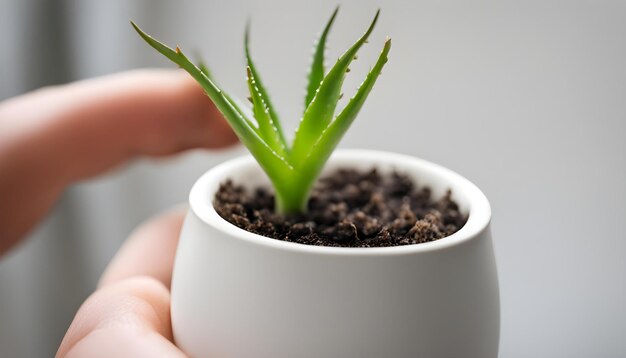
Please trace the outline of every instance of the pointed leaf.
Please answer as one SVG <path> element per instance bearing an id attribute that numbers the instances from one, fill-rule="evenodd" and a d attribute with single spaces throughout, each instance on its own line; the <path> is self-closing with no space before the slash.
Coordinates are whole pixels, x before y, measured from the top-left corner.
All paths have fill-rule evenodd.
<path id="1" fill-rule="evenodd" d="M 284 157 L 285 155 L 285 149 L 281 140 L 280 136 L 272 118 L 269 109 L 266 104 L 265 99 L 257 87 L 255 79 L 250 67 L 247 67 L 247 80 L 249 89 L 253 103 L 253 113 L 258 125 L 260 135 L 266 142 L 273 149 L 280 155 Z"/>
<path id="2" fill-rule="evenodd" d="M 252 116 L 250 111 L 245 111 L 248 109 L 242 105 L 242 102 L 237 99 L 230 97 L 227 93 L 223 92 L 227 100 L 231 102 L 232 105 L 235 109 L 248 123 L 258 134 L 258 129 L 255 125 L 250 119 Z M 197 66 L 203 74 L 217 86 L 216 82 L 212 76 L 211 72 L 206 64 L 200 55 L 196 54 L 198 64 Z"/>
<path id="3" fill-rule="evenodd" d="M 318 139 L 322 132 L 328 125 L 331 121 L 341 93 L 341 89 L 346 71 L 360 48 L 367 40 L 373 29 L 377 21 L 380 11 L 377 11 L 376 15 L 364 35 L 347 51 L 342 55 L 323 80 L 315 96 L 310 104 L 305 111 L 304 115 L 296 132 L 289 161 L 296 167 L 300 166 L 308 155 L 313 145 Z"/>
<path id="4" fill-rule="evenodd" d="M 308 77 L 307 93 L 305 99 L 305 109 L 307 108 L 314 97 L 318 88 L 319 88 L 324 76 L 324 54 L 326 46 L 326 42 L 327 36 L 340 7 L 337 6 L 322 33 L 316 44 Z"/>
<path id="5" fill-rule="evenodd" d="M 383 68 L 388 59 L 388 55 L 391 45 L 391 41 L 389 38 L 385 43 L 382 51 L 376 63 L 369 73 L 353 97 L 342 111 L 322 134 L 313 147 L 310 154 L 306 159 L 305 169 L 306 175 L 316 177 L 333 151 L 356 117 L 373 87 Z"/>
<path id="6" fill-rule="evenodd" d="M 249 46 L 249 31 L 250 27 L 249 22 L 246 26 L 244 41 L 244 45 L 247 64 L 255 80 L 258 91 L 263 97 L 266 105 L 269 111 L 270 117 L 273 121 L 273 124 L 277 131 L 281 142 L 282 142 L 283 148 L 288 149 L 289 147 L 286 141 L 278 115 L 274 108 L 269 95 L 262 81 L 254 63 L 251 56 Z"/>
<path id="7" fill-rule="evenodd" d="M 244 119 L 241 112 L 236 109 L 234 105 L 222 91 L 197 67 L 178 49 L 173 50 L 144 32 L 135 24 L 131 22 L 132 26 L 145 41 L 156 50 L 188 72 L 202 87 L 229 123 L 242 142 L 250 151 L 268 175 L 273 182 L 280 182 L 283 176 L 292 172 L 293 168 L 271 148 L 270 148 L 250 125 L 248 120 Z"/>
<path id="8" fill-rule="evenodd" d="M 250 119 L 252 117 L 250 111 L 246 111 L 246 107 L 242 105 L 241 101 L 240 101 L 229 96 L 227 93 L 223 92 L 227 100 L 230 101 L 235 110 L 247 121 L 250 127 L 254 129 L 257 134 L 259 134 L 258 128 L 255 125 Z M 195 56 L 198 58 L 198 64 L 197 66 L 203 74 L 215 84 L 215 80 L 211 77 L 211 72 L 206 64 L 199 54 Z"/>

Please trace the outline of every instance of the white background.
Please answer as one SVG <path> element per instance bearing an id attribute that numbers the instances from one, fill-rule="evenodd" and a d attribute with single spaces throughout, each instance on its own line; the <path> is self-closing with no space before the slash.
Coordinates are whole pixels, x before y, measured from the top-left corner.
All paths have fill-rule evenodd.
<path id="1" fill-rule="evenodd" d="M 625 1 L 368 1 L 344 0 L 329 42 L 329 64 L 362 33 L 378 6 L 382 8 L 381 18 L 368 46 L 362 51 L 345 84 L 346 99 L 355 90 L 378 53 L 387 34 L 393 38 L 390 60 L 365 107 L 341 146 L 378 149 L 415 155 L 451 168 L 475 182 L 490 198 L 502 304 L 501 357 L 626 357 L 626 229 L 626 15 Z M 302 107 L 306 70 L 312 44 L 337 1 L 92 1 L 0 0 L 0 99 L 41 86 L 146 66 L 174 67 L 145 45 L 132 30 L 127 20 L 134 19 L 146 30 L 170 44 L 201 51 L 221 83 L 239 96 L 245 96 L 242 38 L 246 18 L 252 17 L 252 52 L 288 128 L 295 127 Z M 48 219 L 25 243 L 0 260 L 0 357 L 51 357 L 80 302 L 93 290 L 100 273 L 129 232 L 145 218 L 184 200 L 193 181 L 212 165 L 245 152 L 241 149 L 219 153 L 194 152 L 175 159 L 137 162 L 95 181 L 79 184 L 69 189 Z"/>

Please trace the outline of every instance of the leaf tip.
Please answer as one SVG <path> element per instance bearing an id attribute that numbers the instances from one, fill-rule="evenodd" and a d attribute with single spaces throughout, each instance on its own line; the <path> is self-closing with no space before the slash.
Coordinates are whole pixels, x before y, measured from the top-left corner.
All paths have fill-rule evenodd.
<path id="1" fill-rule="evenodd" d="M 334 10 L 331 16 L 331 20 L 330 21 L 332 22 L 336 16 L 340 8 L 340 5 L 337 5 Z"/>
<path id="2" fill-rule="evenodd" d="M 137 33 L 139 33 L 142 37 L 144 34 L 144 33 L 134 21 L 130 20 L 129 20 L 131 25 Z"/>
<path id="3" fill-rule="evenodd" d="M 246 21 L 244 32 L 244 44 L 247 52 L 249 42 L 251 23 L 251 17 L 248 17 Z"/>

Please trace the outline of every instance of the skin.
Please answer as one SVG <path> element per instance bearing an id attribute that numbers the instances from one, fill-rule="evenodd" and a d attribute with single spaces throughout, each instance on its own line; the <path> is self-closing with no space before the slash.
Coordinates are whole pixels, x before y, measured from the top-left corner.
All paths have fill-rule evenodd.
<path id="1" fill-rule="evenodd" d="M 157 157 L 170 155 L 192 148 L 219 148 L 233 144 L 238 140 L 212 103 L 194 81 L 181 71 L 141 70 L 55 87 L 46 88 L 0 103 L 0 231 L 0 256 L 14 247 L 45 217 L 65 188 L 74 183 L 94 177 L 139 157 Z M 148 221 L 135 230 L 108 266 L 95 291 L 79 309 L 58 350 L 56 357 L 181 357 L 185 355 L 173 344 L 169 310 L 171 275 L 175 249 L 184 213 L 181 208 L 164 213 Z"/>

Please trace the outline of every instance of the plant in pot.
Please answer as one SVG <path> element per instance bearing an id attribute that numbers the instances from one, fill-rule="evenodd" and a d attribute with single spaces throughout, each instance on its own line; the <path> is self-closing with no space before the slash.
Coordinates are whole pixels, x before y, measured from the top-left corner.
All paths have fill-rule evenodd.
<path id="1" fill-rule="evenodd" d="M 245 40 L 246 67 L 251 109 L 219 88 L 203 63 L 193 64 L 177 47 L 174 51 L 145 33 L 133 23 L 134 28 L 147 43 L 195 77 L 253 156 L 234 159 L 213 168 L 198 179 L 190 192 L 190 209 L 181 233 L 172 280 L 172 324 L 176 344 L 193 357 L 496 357 L 499 338 L 499 303 L 497 277 L 489 225 L 491 212 L 487 199 L 475 185 L 454 172 L 424 160 L 400 154 L 365 150 L 333 150 L 357 115 L 386 62 L 392 42 L 387 38 L 378 59 L 357 91 L 340 112 L 335 114 L 346 72 L 375 26 L 379 12 L 363 35 L 325 73 L 324 54 L 326 39 L 338 10 L 334 12 L 316 44 L 308 79 L 303 116 L 292 142 L 288 144 L 277 115 L 250 55 L 247 29 Z"/>

